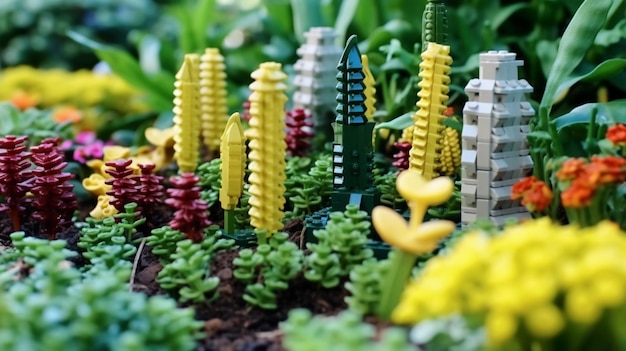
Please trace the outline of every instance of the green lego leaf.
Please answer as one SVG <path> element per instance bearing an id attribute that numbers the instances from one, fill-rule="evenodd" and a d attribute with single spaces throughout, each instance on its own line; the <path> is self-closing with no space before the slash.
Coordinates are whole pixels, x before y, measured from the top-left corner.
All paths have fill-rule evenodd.
<path id="1" fill-rule="evenodd" d="M 387 122 L 380 123 L 376 125 L 375 129 L 383 129 L 402 130 L 408 127 L 414 123 L 412 117 L 415 112 L 407 112 Z"/>

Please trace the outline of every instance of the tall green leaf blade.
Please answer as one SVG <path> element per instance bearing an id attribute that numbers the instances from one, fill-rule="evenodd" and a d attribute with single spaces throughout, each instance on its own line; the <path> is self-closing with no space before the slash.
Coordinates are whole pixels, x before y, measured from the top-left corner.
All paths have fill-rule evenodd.
<path id="1" fill-rule="evenodd" d="M 192 15 L 193 20 L 192 27 L 193 34 L 195 38 L 194 43 L 196 46 L 196 50 L 205 48 L 206 44 L 207 30 L 210 25 L 214 22 L 218 9 L 216 0 L 199 0 L 194 9 L 194 13 Z"/>
<path id="2" fill-rule="evenodd" d="M 589 123 L 591 114 L 593 109 L 597 109 L 596 122 L 598 124 L 607 124 L 611 125 L 617 123 L 626 124 L 626 98 L 605 103 L 588 103 L 575 108 L 566 114 L 555 118 L 552 122 L 555 126 L 557 131 L 576 125 Z"/>
<path id="3" fill-rule="evenodd" d="M 602 28 L 606 17 L 614 0 L 585 0 L 578 9 L 570 22 L 563 35 L 560 42 L 556 58 L 550 72 L 542 100 L 540 104 L 540 113 L 541 117 L 549 115 L 552 106 L 557 96 L 557 92 L 559 87 L 580 63 L 593 43 L 597 34 Z"/>
<path id="4" fill-rule="evenodd" d="M 626 68 L 626 59 L 616 58 L 607 60 L 595 67 L 592 71 L 585 74 L 568 78 L 560 85 L 556 92 L 557 97 L 567 89 L 579 82 L 594 82 L 603 80 L 611 77 L 625 70 Z"/>
<path id="5" fill-rule="evenodd" d="M 346 34 L 348 27 L 352 21 L 359 5 L 360 0 L 343 0 L 334 27 L 338 37 L 339 42 L 341 43 L 345 42 Z"/>
<path id="6" fill-rule="evenodd" d="M 289 0 L 264 0 L 263 3 L 266 10 L 272 22 L 276 24 L 279 30 L 279 32 L 285 35 L 292 33 L 294 29 L 292 12 Z"/>
<path id="7" fill-rule="evenodd" d="M 291 0 L 292 9 L 293 15 L 294 33 L 300 42 L 304 42 L 304 33 L 308 31 L 311 27 L 327 25 L 324 20 L 322 13 L 321 5 L 319 0 Z"/>

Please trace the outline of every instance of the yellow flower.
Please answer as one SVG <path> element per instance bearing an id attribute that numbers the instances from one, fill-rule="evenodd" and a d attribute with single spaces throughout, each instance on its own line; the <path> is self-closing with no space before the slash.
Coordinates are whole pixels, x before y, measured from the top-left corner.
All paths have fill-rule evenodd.
<path id="1" fill-rule="evenodd" d="M 539 338 L 547 339 L 555 336 L 562 331 L 565 325 L 564 319 L 559 309 L 555 306 L 551 304 L 547 304 L 530 310 L 525 316 L 525 324 L 531 334 Z"/>
<path id="2" fill-rule="evenodd" d="M 500 345 L 511 339 L 517 331 L 518 324 L 516 318 L 510 314 L 502 312 L 492 312 L 487 315 L 485 324 L 489 342 L 494 345 Z"/>
<path id="3" fill-rule="evenodd" d="M 592 297 L 590 292 L 588 292 L 583 288 L 577 288 L 567 293 L 565 301 L 565 310 L 567 315 L 572 321 L 584 324 L 591 324 L 597 321 L 601 313 L 601 309 Z"/>

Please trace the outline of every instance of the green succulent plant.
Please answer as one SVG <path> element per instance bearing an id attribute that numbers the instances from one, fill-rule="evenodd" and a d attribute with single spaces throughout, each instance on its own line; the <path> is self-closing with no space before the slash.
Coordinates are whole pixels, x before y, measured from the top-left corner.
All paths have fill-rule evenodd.
<path id="1" fill-rule="evenodd" d="M 63 139 L 71 139 L 72 133 L 71 128 L 71 124 L 66 123 L 60 124 L 53 120 L 51 116 L 51 112 L 32 108 L 21 111 L 11 103 L 4 102 L 0 104 L 0 116 L 2 116 L 2 123 L 0 123 L 0 135 L 7 135 L 28 136 L 27 144 L 30 146 L 39 144 L 43 139 L 52 138 L 59 136 Z"/>

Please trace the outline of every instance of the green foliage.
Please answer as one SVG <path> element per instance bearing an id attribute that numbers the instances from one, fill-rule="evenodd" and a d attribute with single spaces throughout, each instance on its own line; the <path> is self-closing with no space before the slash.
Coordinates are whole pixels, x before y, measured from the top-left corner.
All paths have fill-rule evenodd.
<path id="1" fill-rule="evenodd" d="M 184 235 L 183 233 L 168 226 L 165 226 L 156 228 L 151 231 L 151 235 L 146 238 L 147 245 L 151 247 L 154 254 L 158 256 L 161 262 L 169 262 L 170 256 L 174 254 L 178 243 L 184 239 Z"/>
<path id="2" fill-rule="evenodd" d="M 38 145 L 43 139 L 52 138 L 59 136 L 63 139 L 71 139 L 71 124 L 66 123 L 60 124 L 54 121 L 51 117 L 50 111 L 44 111 L 32 108 L 24 111 L 20 111 L 10 102 L 0 103 L 0 116 L 2 116 L 2 123 L 0 123 L 0 135 L 9 135 L 28 136 L 28 145 Z"/>
<path id="3" fill-rule="evenodd" d="M 207 297 L 212 300 L 218 297 L 218 291 L 216 290 L 219 284 L 219 278 L 209 276 L 209 265 L 211 257 L 210 253 L 203 249 L 202 245 L 187 239 L 178 242 L 176 251 L 171 257 L 171 262 L 167 263 L 158 274 L 157 281 L 162 288 L 169 291 L 177 291 L 180 296 L 180 302 L 189 302 L 199 303 L 205 301 Z"/>
<path id="4" fill-rule="evenodd" d="M 422 350 L 427 351 L 481 351 L 485 349 L 485 344 L 487 343 L 485 330 L 479 325 L 472 325 L 467 318 L 457 315 L 451 315 L 446 317 L 434 319 L 429 319 L 421 322 L 413 327 L 410 334 L 410 338 L 413 343 L 423 346 Z"/>
<path id="5" fill-rule="evenodd" d="M 78 247 L 84 250 L 83 256 L 91 260 L 95 258 L 104 259 L 103 256 L 109 256 L 106 261 L 111 262 L 115 262 L 119 260 L 126 260 L 136 255 L 137 249 L 128 239 L 126 235 L 126 228 L 116 222 L 115 218 L 109 217 L 100 221 L 89 218 L 87 220 L 88 226 L 81 228 L 81 235 L 79 240 Z M 118 249 L 111 249 L 112 246 Z"/>
<path id="6" fill-rule="evenodd" d="M 132 242 L 133 235 L 138 232 L 136 228 L 142 225 L 146 222 L 146 218 L 138 218 L 141 214 L 137 209 L 138 205 L 133 202 L 124 205 L 125 211 L 114 215 L 115 219 L 119 220 L 118 225 L 124 229 L 124 233 L 126 237 L 126 242 Z"/>
<path id="7" fill-rule="evenodd" d="M 289 219 L 294 218 L 301 218 L 312 213 L 327 204 L 333 189 L 332 180 L 332 163 L 330 154 L 323 153 L 315 156 L 315 158 L 303 157 L 292 157 L 287 160 L 286 170 L 285 191 L 285 198 L 289 200 L 288 205 L 291 210 L 286 212 L 285 218 Z"/>
<path id="8" fill-rule="evenodd" d="M 104 271 L 85 277 L 66 260 L 76 253 L 65 249 L 65 242 L 60 240 L 53 241 L 31 238 L 24 238 L 24 234 L 18 232 L 11 236 L 22 258 L 0 275 L 0 349 L 8 351 L 36 350 L 99 351 L 146 351 L 151 350 L 176 351 L 193 350 L 202 323 L 195 321 L 193 311 L 189 309 L 178 309 L 174 301 L 160 296 L 149 298 L 143 294 L 130 292 L 126 283 L 110 272 Z"/>
<path id="9" fill-rule="evenodd" d="M 407 204 L 403 197 L 399 195 L 396 185 L 397 170 L 393 169 L 383 174 L 380 169 L 375 169 L 374 176 L 374 183 L 381 195 L 380 200 L 381 204 L 399 211 L 407 210 Z"/>
<path id="10" fill-rule="evenodd" d="M 190 301 L 196 303 L 204 302 L 207 297 L 212 300 L 218 297 L 217 287 L 219 283 L 219 278 L 210 276 L 210 262 L 218 251 L 232 248 L 235 240 L 221 238 L 221 232 L 218 226 L 212 225 L 205 230 L 203 241 L 199 243 L 195 243 L 190 240 L 182 240 L 183 234 L 168 227 L 163 227 L 152 231 L 152 235 L 146 240 L 152 248 L 154 253 L 160 256 L 163 269 L 158 273 L 157 281 L 163 289 L 178 293 L 182 302 Z"/>
<path id="11" fill-rule="evenodd" d="M 249 249 L 241 250 L 239 256 L 232 261 L 236 268 L 233 273 L 236 278 L 247 284 L 243 299 L 249 303 L 264 309 L 277 309 L 277 292 L 288 289 L 288 282 L 299 274 L 302 269 L 303 254 L 295 243 L 288 241 L 288 233 L 280 232 L 271 236 L 268 244 L 260 244 L 255 252 Z"/>
<path id="12" fill-rule="evenodd" d="M 313 234 L 317 239 L 317 243 L 307 243 L 307 247 L 312 253 L 305 258 L 305 278 L 311 281 L 319 282 L 323 286 L 327 288 L 338 286 L 341 277 L 348 275 L 354 266 L 358 265 L 366 259 L 373 256 L 373 250 L 363 248 L 368 240 L 371 224 L 367 219 L 367 212 L 359 210 L 358 206 L 348 204 L 345 212 L 336 212 L 330 213 L 325 229 L 315 230 Z"/>
<path id="13" fill-rule="evenodd" d="M 362 264 L 357 266 L 352 269 L 349 275 L 350 281 L 346 282 L 345 287 L 352 294 L 344 298 L 350 310 L 357 312 L 364 315 L 375 311 L 380 300 L 382 291 L 380 286 L 386 271 L 385 268 L 388 267 L 388 260 L 379 261 L 373 258 L 364 260 Z"/>
<path id="14" fill-rule="evenodd" d="M 287 320 L 281 324 L 280 329 L 285 333 L 283 344 L 287 350 L 294 351 L 327 350 L 362 351 L 385 351 L 389 350 L 400 351 L 417 351 L 416 347 L 409 344 L 406 331 L 399 328 L 389 328 L 383 331 L 378 341 L 373 341 L 377 333 L 374 326 L 363 322 L 360 314 L 349 311 L 345 311 L 334 317 L 318 316 L 313 317 L 310 311 L 303 309 L 295 309 L 290 312 Z"/>
<path id="15" fill-rule="evenodd" d="M 152 0 L 139 0 L 130 2 L 123 0 L 85 1 L 79 0 L 33 0 L 29 1 L 3 0 L 0 4 L 0 40 L 3 44 L 3 53 L 0 59 L 0 66 L 9 66 L 24 64 L 40 67 L 61 67 L 69 69 L 90 68 L 96 64 L 97 60 L 88 50 L 67 38 L 65 32 L 70 28 L 85 35 L 119 45 L 124 45 L 129 31 L 143 28 L 147 30 L 158 28 L 160 16 L 159 9 Z"/>
<path id="16" fill-rule="evenodd" d="M 196 169 L 196 175 L 200 177 L 199 185 L 202 187 L 201 194 L 201 199 L 204 200 L 210 208 L 219 201 L 219 194 L 221 187 L 221 158 L 216 158 L 208 162 L 203 163 Z"/>
<path id="17" fill-rule="evenodd" d="M 234 220 L 236 229 L 248 229 L 252 228 L 250 224 L 250 220 L 249 211 L 251 207 L 249 202 L 251 195 L 249 191 L 250 185 L 246 183 L 243 189 L 242 195 L 238 204 L 234 210 Z"/>

